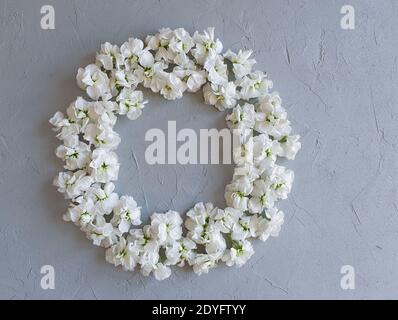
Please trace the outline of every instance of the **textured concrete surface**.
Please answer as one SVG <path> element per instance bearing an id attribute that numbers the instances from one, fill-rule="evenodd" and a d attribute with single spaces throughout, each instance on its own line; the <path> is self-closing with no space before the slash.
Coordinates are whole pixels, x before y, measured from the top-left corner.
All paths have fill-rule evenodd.
<path id="1" fill-rule="evenodd" d="M 398 62 L 398 1 L 279 1 L 121 1 L 0 0 L 0 205 L 0 298 L 155 298 L 249 298 L 287 298 L 398 298 L 398 205 L 397 194 L 398 164 L 397 160 L 398 142 Z M 120 44 L 130 36 L 143 37 L 163 26 L 184 27 L 192 32 L 212 25 L 227 49 L 253 48 L 260 70 L 267 71 L 283 98 L 295 131 L 302 135 L 303 147 L 296 160 L 287 164 L 297 172 L 292 196 L 281 204 L 286 214 L 286 222 L 280 236 L 264 244 L 256 243 L 256 255 L 241 269 L 220 267 L 201 278 L 185 270 L 176 271 L 168 281 L 158 282 L 135 273 L 122 272 L 105 262 L 103 249 L 94 247 L 75 226 L 63 222 L 61 217 L 68 205 L 51 185 L 52 178 L 62 166 L 53 153 L 58 143 L 47 121 L 55 111 L 64 109 L 80 92 L 74 79 L 77 68 L 91 61 L 101 42 L 108 41 Z M 143 117 L 138 122 L 120 121 L 118 129 L 124 139 L 119 151 L 123 164 L 117 191 L 134 195 L 143 207 L 146 217 L 150 212 L 172 208 L 183 211 L 201 200 L 223 205 L 223 189 L 233 170 L 228 166 L 148 166 L 144 160 L 144 132 L 151 127 L 167 128 L 167 120 L 175 120 L 180 128 L 187 126 L 195 128 L 223 127 L 223 115 L 204 105 L 200 93 L 175 102 L 166 102 L 151 94 Z M 356 30 L 348 31 L 340 29 L 340 7 L 348 2 L 356 8 Z M 356 290 L 343 291 L 340 287 L 340 267 L 346 264 L 354 266 L 356 273 Z M 40 7 L 46 4 L 54 4 L 56 29 L 44 32 L 40 27 Z M 56 274 L 55 290 L 42 291 L 40 268 L 46 264 L 54 265 Z"/>

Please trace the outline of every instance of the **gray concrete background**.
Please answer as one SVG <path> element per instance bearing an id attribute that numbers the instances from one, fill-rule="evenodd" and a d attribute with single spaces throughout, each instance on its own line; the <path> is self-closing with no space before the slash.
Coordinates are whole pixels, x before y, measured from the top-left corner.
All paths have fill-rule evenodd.
<path id="1" fill-rule="evenodd" d="M 0 0 L 0 211 L 0 298 L 83 298 L 87 299 L 168 298 L 281 299 L 304 298 L 398 298 L 398 202 L 397 197 L 398 99 L 398 23 L 397 19 L 398 1 L 279 1 L 121 1 Z M 287 164 L 297 174 L 291 198 L 281 204 L 287 218 L 279 238 L 256 244 L 254 257 L 242 269 L 219 267 L 201 278 L 186 270 L 176 270 L 169 280 L 162 282 L 119 270 L 105 262 L 103 249 L 94 247 L 75 226 L 63 222 L 61 217 L 68 205 L 51 185 L 52 178 L 62 167 L 53 153 L 58 144 L 47 121 L 55 111 L 64 109 L 80 92 L 74 80 L 77 68 L 91 62 L 102 41 L 120 44 L 131 36 L 143 37 L 165 26 L 186 28 L 191 32 L 214 26 L 226 49 L 252 48 L 260 70 L 267 71 L 283 99 L 295 131 L 302 135 L 303 147 L 296 160 Z M 174 208 L 183 212 L 198 201 L 210 201 L 223 206 L 223 189 L 233 170 L 228 166 L 148 166 L 144 160 L 145 143 L 143 139 L 146 130 L 153 127 L 167 128 L 167 120 L 176 120 L 178 127 L 207 128 L 224 126 L 224 115 L 203 104 L 201 95 L 186 95 L 181 101 L 165 102 L 157 96 L 147 94 L 150 102 L 139 122 L 120 121 L 117 127 L 124 140 L 118 151 L 123 163 L 117 191 L 134 195 L 143 207 L 145 216 L 154 211 Z M 340 28 L 340 8 L 347 2 L 356 8 L 356 29 L 348 32 Z M 55 5 L 56 30 L 43 32 L 40 27 L 40 7 L 46 4 Z M 346 264 L 354 265 L 356 273 L 356 290 L 344 291 L 340 288 L 340 267 Z M 40 288 L 40 267 L 46 264 L 54 265 L 56 273 L 56 289 L 45 291 Z"/>

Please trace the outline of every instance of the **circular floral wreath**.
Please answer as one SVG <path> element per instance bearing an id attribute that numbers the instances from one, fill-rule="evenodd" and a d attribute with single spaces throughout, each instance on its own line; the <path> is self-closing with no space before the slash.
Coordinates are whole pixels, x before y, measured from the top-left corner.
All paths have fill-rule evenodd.
<path id="1" fill-rule="evenodd" d="M 54 181 L 55 186 L 72 202 L 63 220 L 71 221 L 81 228 L 95 245 L 106 247 L 106 261 L 127 270 L 134 270 L 138 265 L 145 277 L 152 273 L 159 281 L 170 277 L 172 265 L 190 265 L 197 274 L 206 273 L 221 261 L 230 266 L 242 266 L 254 253 L 250 238 L 257 238 L 265 242 L 270 236 L 278 236 L 285 215 L 274 206 L 276 200 L 288 198 L 294 176 L 293 172 L 275 163 L 278 157 L 293 159 L 301 146 L 297 135 L 290 135 L 291 128 L 278 93 L 270 91 L 273 85 L 263 72 L 251 70 L 256 61 L 251 58 L 252 50 L 222 53 L 222 42 L 214 37 L 214 28 L 209 28 L 202 33 L 196 32 L 192 36 L 182 28 L 174 30 L 164 28 L 154 35 L 147 36 L 145 42 L 139 39 L 131 38 L 119 47 L 108 43 L 103 44 L 96 56 L 96 62 L 78 70 L 77 83 L 93 101 L 87 101 L 80 96 L 69 106 L 65 115 L 59 111 L 49 120 L 62 143 L 56 150 L 56 155 L 64 161 L 66 171 L 58 174 Z M 122 139 L 113 129 L 117 120 L 117 115 L 125 115 L 133 121 L 140 116 L 146 103 L 142 91 L 135 90 L 139 84 L 161 94 L 165 99 L 172 100 L 182 98 L 184 91 L 197 92 L 203 85 L 204 103 L 215 106 L 218 110 L 233 109 L 226 119 L 228 127 L 240 134 L 240 145 L 233 150 L 233 156 L 236 166 L 231 184 L 226 185 L 225 196 L 227 208 L 221 210 L 210 203 L 199 203 L 187 212 L 185 222 L 178 212 L 154 213 L 150 218 L 150 224 L 142 226 L 140 208 L 132 196 L 120 196 L 114 192 L 115 186 L 112 182 L 117 180 L 120 165 L 115 151 Z"/>

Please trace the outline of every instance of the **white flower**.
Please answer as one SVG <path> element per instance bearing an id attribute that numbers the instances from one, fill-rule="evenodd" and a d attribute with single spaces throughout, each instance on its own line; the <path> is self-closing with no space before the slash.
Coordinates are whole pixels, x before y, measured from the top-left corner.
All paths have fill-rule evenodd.
<path id="1" fill-rule="evenodd" d="M 240 95 L 241 99 L 250 100 L 248 99 L 257 98 L 268 93 L 269 89 L 273 87 L 272 81 L 266 79 L 266 75 L 263 72 L 257 71 L 247 75 L 242 78 L 237 80 L 237 84 L 240 88 Z"/>
<path id="2" fill-rule="evenodd" d="M 139 39 L 133 38 L 129 38 L 128 41 L 123 44 L 120 49 L 122 57 L 125 61 L 125 64 L 128 70 L 132 70 L 138 68 L 138 62 L 147 62 L 153 60 L 153 56 L 148 49 L 144 49 L 144 43 Z"/>
<path id="3" fill-rule="evenodd" d="M 75 123 L 83 127 L 85 127 L 89 121 L 89 108 L 91 104 L 92 103 L 87 101 L 81 97 L 79 97 L 68 107 L 67 111 L 67 115 L 70 122 Z"/>
<path id="4" fill-rule="evenodd" d="M 259 105 L 257 107 L 255 130 L 261 133 L 266 133 L 275 138 L 280 139 L 285 136 L 289 135 L 291 130 L 290 123 L 287 119 L 286 111 L 282 108 L 281 103 L 280 97 L 277 93 L 273 93 L 270 95 L 266 95 L 259 101 Z"/>
<path id="5" fill-rule="evenodd" d="M 124 88 L 119 95 L 117 99 L 119 103 L 119 107 L 118 112 L 122 115 L 126 115 L 130 120 L 134 120 L 138 118 L 142 114 L 142 110 L 147 102 L 148 101 L 144 101 L 143 95 L 142 91 L 134 91 L 131 89 Z"/>
<path id="6" fill-rule="evenodd" d="M 275 164 L 276 158 L 280 150 L 280 146 L 277 140 L 271 140 L 267 134 L 261 134 L 254 137 L 253 142 L 253 154 L 254 164 L 260 168 L 261 168 L 261 172 L 271 167 Z"/>
<path id="7" fill-rule="evenodd" d="M 164 77 L 163 70 L 167 68 L 166 64 L 162 62 L 153 62 L 155 61 L 150 59 L 147 61 L 142 61 L 140 66 L 134 71 L 135 76 L 136 75 L 140 82 L 143 82 L 144 87 L 149 88 L 154 92 L 159 92 L 163 86 L 165 81 Z"/>
<path id="8" fill-rule="evenodd" d="M 116 242 L 116 234 L 114 234 L 114 229 L 112 224 L 106 222 L 105 218 L 102 216 L 97 216 L 95 223 L 88 224 L 87 227 L 86 234 L 88 238 L 92 240 L 94 245 L 108 247 L 112 245 Z"/>
<path id="9" fill-rule="evenodd" d="M 140 81 L 134 73 L 126 70 L 113 70 L 112 73 L 112 78 L 111 76 L 110 81 L 111 91 L 113 96 L 118 96 L 120 91 L 124 88 L 134 89 L 139 85 Z"/>
<path id="10" fill-rule="evenodd" d="M 194 41 L 190 35 L 186 30 L 182 28 L 177 28 L 179 29 L 174 30 L 174 33 L 168 45 L 171 51 L 178 54 L 178 53 L 182 53 L 187 54 L 191 49 L 194 45 Z"/>
<path id="11" fill-rule="evenodd" d="M 117 108 L 117 103 L 112 101 L 98 101 L 90 104 L 88 108 L 88 115 L 91 121 L 95 123 L 99 126 L 113 127 L 116 124 L 117 118 L 114 112 Z"/>
<path id="12" fill-rule="evenodd" d="M 248 208 L 250 213 L 256 213 L 258 214 L 263 212 L 265 208 L 268 208 L 273 206 L 275 200 L 271 192 L 270 187 L 263 179 L 259 179 L 254 182 L 253 187 L 251 194 L 251 198 L 248 203 Z"/>
<path id="13" fill-rule="evenodd" d="M 64 145 L 72 147 L 77 145 L 79 141 L 79 135 L 81 131 L 81 129 L 79 125 L 72 123 L 71 125 L 63 127 L 56 137 L 61 140 L 62 140 Z"/>
<path id="14" fill-rule="evenodd" d="M 187 238 L 183 238 L 183 239 L 178 241 L 174 241 L 171 245 L 167 246 L 165 252 L 167 260 L 166 265 L 173 265 L 184 266 L 186 262 L 191 265 L 195 256 L 194 249 L 196 249 L 196 245 L 195 242 Z"/>
<path id="15" fill-rule="evenodd" d="M 63 127 L 68 126 L 71 124 L 70 120 L 66 118 L 65 117 L 63 113 L 58 111 L 54 115 L 49 121 L 55 128 L 54 127 L 54 131 L 58 131 L 63 128 Z"/>
<path id="16" fill-rule="evenodd" d="M 103 149 L 95 149 L 92 154 L 92 160 L 89 166 L 91 169 L 91 174 L 96 182 L 105 183 L 112 181 L 117 180 L 120 166 L 117 155 L 113 152 Z"/>
<path id="17" fill-rule="evenodd" d="M 158 51 L 160 47 L 168 47 L 170 39 L 171 39 L 173 35 L 173 31 L 169 28 L 162 28 L 164 29 L 160 29 L 158 34 L 152 35 L 147 35 L 145 42 L 150 50 L 157 51 Z"/>
<path id="18" fill-rule="evenodd" d="M 143 252 L 146 250 L 151 251 L 158 251 L 159 249 L 159 243 L 157 240 L 155 235 L 154 235 L 150 225 L 146 225 L 141 229 L 130 229 L 130 241 L 133 242 L 138 251 Z"/>
<path id="19" fill-rule="evenodd" d="M 113 192 L 115 188 L 114 184 L 110 182 L 105 184 L 103 188 L 98 184 L 93 185 L 92 187 L 87 190 L 86 197 L 89 199 L 93 200 L 94 203 L 100 214 L 104 215 L 105 214 L 110 214 L 115 207 L 118 203 L 119 196 Z"/>
<path id="20" fill-rule="evenodd" d="M 270 237 L 268 236 L 276 237 L 278 236 L 281 228 L 284 222 L 284 213 L 275 208 L 272 208 L 266 212 L 266 218 L 258 217 L 256 228 L 256 235 L 261 241 L 265 241 Z"/>
<path id="21" fill-rule="evenodd" d="M 86 172 L 81 170 L 74 173 L 70 172 L 61 172 L 54 180 L 54 184 L 58 189 L 59 192 L 64 194 L 66 199 L 72 199 L 77 197 L 81 195 L 90 188 L 93 182 L 92 177 L 86 175 Z"/>
<path id="22" fill-rule="evenodd" d="M 232 183 L 226 186 L 225 198 L 228 206 L 244 211 L 248 210 L 247 209 L 248 201 L 249 200 L 248 196 L 251 192 L 253 188 L 248 178 L 244 176 L 236 180 Z"/>
<path id="23" fill-rule="evenodd" d="M 205 245 L 205 249 L 207 253 L 211 255 L 215 259 L 221 259 L 223 255 L 226 248 L 226 242 L 223 236 L 220 231 L 217 230 L 212 232 L 209 235 L 209 240 Z"/>
<path id="24" fill-rule="evenodd" d="M 206 59 L 209 54 L 220 54 L 223 48 L 222 44 L 219 39 L 214 39 L 214 28 L 209 28 L 202 33 L 204 34 L 200 34 L 196 31 L 194 34 L 193 38 L 196 44 L 195 48 L 191 50 L 192 53 L 197 62 L 198 63 L 203 65 Z"/>
<path id="25" fill-rule="evenodd" d="M 187 212 L 187 218 L 185 222 L 185 226 L 188 230 L 188 237 L 194 241 L 199 244 L 203 244 L 209 242 L 209 235 L 214 229 L 214 221 L 213 219 L 217 213 L 219 209 L 214 208 L 213 204 L 209 203 L 204 204 L 202 203 L 197 203 L 194 207 Z"/>
<path id="26" fill-rule="evenodd" d="M 164 74 L 164 79 L 162 87 L 160 91 L 160 92 L 165 99 L 169 100 L 173 100 L 181 98 L 183 94 L 184 87 L 182 82 L 178 76 L 173 73 L 167 73 L 169 74 Z"/>
<path id="27" fill-rule="evenodd" d="M 263 174 L 265 180 L 270 186 L 270 190 L 271 194 L 274 198 L 281 199 L 286 199 L 291 190 L 292 185 L 294 178 L 294 172 L 282 166 L 274 166 L 269 174 Z"/>
<path id="28" fill-rule="evenodd" d="M 205 71 L 201 70 L 196 70 L 188 68 L 183 68 L 178 66 L 173 69 L 173 73 L 178 76 L 181 80 L 182 81 L 183 91 L 187 90 L 189 92 L 197 92 L 206 82 L 206 75 Z"/>
<path id="29" fill-rule="evenodd" d="M 63 145 L 59 146 L 56 150 L 56 156 L 66 162 L 64 168 L 72 171 L 85 168 L 90 159 L 90 154 L 91 152 L 89 147 L 85 142 L 80 142 L 73 147 L 68 147 Z"/>
<path id="30" fill-rule="evenodd" d="M 236 105 L 237 94 L 236 96 L 236 88 L 233 82 L 228 83 L 223 85 L 208 84 L 208 82 L 204 87 L 203 92 L 204 90 L 204 99 L 206 104 L 213 105 L 219 110 L 221 111 L 232 108 Z"/>
<path id="31" fill-rule="evenodd" d="M 279 143 L 278 156 L 285 157 L 288 159 L 293 160 L 300 149 L 302 144 L 298 141 L 300 137 L 299 135 L 293 135 L 291 136 L 283 136 L 279 141 Z"/>
<path id="32" fill-rule="evenodd" d="M 119 50 L 118 46 L 110 44 L 111 43 L 107 42 L 101 45 L 101 50 L 96 56 L 96 60 L 102 65 L 105 70 L 111 70 L 115 67 L 118 67 L 123 64 L 123 60 Z"/>
<path id="33" fill-rule="evenodd" d="M 138 258 L 135 252 L 129 242 L 127 242 L 125 238 L 121 237 L 119 242 L 115 245 L 111 247 L 106 250 L 106 260 L 110 263 L 116 266 L 121 265 L 125 271 L 133 271 L 137 263 Z"/>
<path id="34" fill-rule="evenodd" d="M 174 35 L 174 31 L 169 28 L 160 29 L 158 34 L 154 35 L 147 36 L 146 41 L 148 48 L 152 50 L 156 51 L 155 58 L 156 61 L 164 60 L 165 62 L 169 62 L 174 59 L 175 53 L 174 53 L 167 49 L 169 48 L 170 41 Z"/>
<path id="35" fill-rule="evenodd" d="M 162 263 L 158 263 L 155 268 L 153 272 L 156 279 L 157 280 L 161 281 L 166 279 L 170 277 L 171 273 L 171 269 L 163 264 Z"/>
<path id="36" fill-rule="evenodd" d="M 203 225 L 209 222 L 209 218 L 210 219 L 214 217 L 215 209 L 212 203 L 207 203 L 205 204 L 201 202 L 195 205 L 194 208 L 190 209 L 187 213 L 186 227 L 190 230 L 190 226 L 200 224 L 198 225 Z"/>
<path id="37" fill-rule="evenodd" d="M 141 208 L 137 206 L 137 204 L 133 197 L 127 196 L 123 196 L 119 199 L 118 203 L 114 209 L 114 215 L 111 222 L 114 225 L 118 225 L 119 230 L 123 233 L 127 233 L 132 225 L 141 225 Z"/>
<path id="38" fill-rule="evenodd" d="M 209 272 L 209 269 L 214 268 L 217 264 L 218 258 L 213 256 L 209 254 L 197 254 L 195 258 L 193 264 L 193 270 L 197 275 L 206 274 Z"/>
<path id="39" fill-rule="evenodd" d="M 105 101 L 111 99 L 110 88 L 110 83 L 107 74 L 101 71 L 99 67 L 93 64 L 91 64 L 84 68 L 79 68 L 77 76 L 77 82 L 80 88 L 86 91 L 90 98 L 94 100 L 99 100 L 100 98 Z"/>
<path id="40" fill-rule="evenodd" d="M 241 241 L 251 237 L 254 237 L 256 233 L 255 223 L 253 223 L 253 216 L 243 216 L 238 219 L 238 221 L 233 225 L 233 229 L 231 235 L 231 239 L 237 241 Z"/>
<path id="41" fill-rule="evenodd" d="M 120 136 L 114 131 L 113 131 L 111 127 L 105 126 L 100 127 L 94 124 L 89 123 L 84 131 L 84 139 L 95 146 L 95 147 L 104 149 L 113 150 L 117 148 L 121 141 Z"/>
<path id="42" fill-rule="evenodd" d="M 233 65 L 233 71 L 236 78 L 239 79 L 243 77 L 251 72 L 252 68 L 256 61 L 254 59 L 250 59 L 251 53 L 252 55 L 252 50 L 247 50 L 245 51 L 239 50 L 238 54 L 232 52 L 232 51 L 228 50 L 225 55 L 225 57 L 231 61 Z"/>
<path id="43" fill-rule="evenodd" d="M 235 147 L 234 146 L 233 153 L 233 158 L 236 165 L 241 166 L 247 163 L 252 164 L 253 162 L 253 139 L 251 136 L 245 143 L 241 143 Z"/>
<path id="44" fill-rule="evenodd" d="M 153 242 L 150 242 L 144 246 L 142 251 L 140 254 L 139 259 L 139 263 L 141 266 L 141 272 L 144 276 L 148 276 L 150 273 L 156 269 L 160 259 L 159 252 L 159 248 L 157 244 Z"/>
<path id="45" fill-rule="evenodd" d="M 255 121 L 255 113 L 254 106 L 251 104 L 246 103 L 242 106 L 238 105 L 233 109 L 231 113 L 226 116 L 227 124 L 230 129 L 243 129 L 248 128 L 252 129 L 254 127 Z"/>
<path id="46" fill-rule="evenodd" d="M 157 238 L 161 244 L 166 243 L 172 243 L 172 242 L 180 239 L 182 235 L 182 222 L 183 222 L 179 213 L 174 211 L 169 211 L 164 214 L 158 213 L 154 213 L 151 217 L 151 231 Z"/>
<path id="47" fill-rule="evenodd" d="M 224 260 L 228 266 L 232 266 L 235 265 L 239 267 L 240 267 L 246 263 L 251 257 L 254 253 L 253 247 L 252 246 L 250 242 L 246 240 L 242 241 L 234 241 L 233 243 L 233 247 L 227 251 L 223 258 L 223 262 Z"/>
<path id="48" fill-rule="evenodd" d="M 252 164 L 246 162 L 243 166 L 239 166 L 235 167 L 233 176 L 233 180 L 236 180 L 244 176 L 247 177 L 250 182 L 252 182 L 258 178 L 262 172 L 258 171 L 260 170 Z"/>
<path id="49" fill-rule="evenodd" d="M 228 75 L 227 66 L 224 62 L 222 56 L 211 54 L 206 60 L 204 64 L 204 68 L 208 73 L 208 77 L 209 81 L 213 84 L 219 85 L 223 85 L 227 83 L 228 81 Z"/>
<path id="50" fill-rule="evenodd" d="M 67 213 L 63 217 L 65 221 L 71 221 L 77 225 L 82 227 L 86 227 L 85 226 L 93 221 L 96 215 L 96 210 L 93 201 L 91 199 L 83 200 L 83 201 L 77 205 L 73 205 L 72 207 L 68 209 Z"/>
<path id="51" fill-rule="evenodd" d="M 239 219 L 242 215 L 243 214 L 241 210 L 236 209 L 234 208 L 228 207 L 223 210 L 218 210 L 218 211 L 214 219 L 215 219 L 215 224 L 218 229 L 223 233 L 229 233 L 233 231 L 234 225 L 238 223 Z"/>
<path id="52" fill-rule="evenodd" d="M 196 69 L 196 65 L 195 64 L 185 53 L 182 52 L 177 54 L 176 55 L 173 60 L 173 63 L 177 65 L 174 68 L 174 69 L 178 67 L 181 68 L 191 69 L 195 70 Z M 205 74 L 206 76 L 206 71 L 202 70 Z"/>
<path id="53" fill-rule="evenodd" d="M 79 134 L 81 129 L 79 125 L 73 122 L 73 120 L 65 118 L 64 114 L 58 111 L 49 121 L 54 127 L 54 131 L 58 132 L 57 137 L 60 140 L 62 140 L 65 146 L 72 147 L 77 145 L 79 141 Z"/>

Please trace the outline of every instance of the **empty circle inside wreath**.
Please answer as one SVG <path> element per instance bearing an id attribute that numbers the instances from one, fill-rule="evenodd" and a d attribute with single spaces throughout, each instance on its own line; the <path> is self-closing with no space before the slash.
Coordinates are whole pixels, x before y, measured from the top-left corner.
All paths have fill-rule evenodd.
<path id="1" fill-rule="evenodd" d="M 203 95 L 201 90 L 195 93 L 187 93 L 180 99 L 173 101 L 166 100 L 158 94 L 141 86 L 139 90 L 143 91 L 144 95 L 148 102 L 139 119 L 133 122 L 127 118 L 119 116 L 114 129 L 120 136 L 122 141 L 116 151 L 121 165 L 115 191 L 120 194 L 127 194 L 133 196 L 141 208 L 143 224 L 148 223 L 150 215 L 154 212 L 166 212 L 171 209 L 180 212 L 186 212 L 198 202 L 210 202 L 219 207 L 225 207 L 224 188 L 230 182 L 234 169 L 234 164 L 222 164 L 222 152 L 220 152 L 220 164 L 210 164 L 210 149 L 208 164 L 201 164 L 199 160 L 200 149 L 199 144 L 199 135 L 200 129 L 215 129 L 219 130 L 227 128 L 225 118 L 229 110 L 221 112 L 203 103 Z M 197 152 L 198 164 L 193 164 L 167 164 L 168 138 L 171 134 L 168 130 L 168 121 L 175 121 L 177 132 L 182 129 L 189 128 L 194 130 L 198 140 Z M 152 142 L 144 140 L 146 133 L 153 128 L 159 129 L 165 134 L 166 142 L 166 164 L 148 164 L 145 158 L 145 151 Z M 176 142 L 177 149 L 184 142 Z M 220 149 L 223 143 L 220 139 Z"/>

